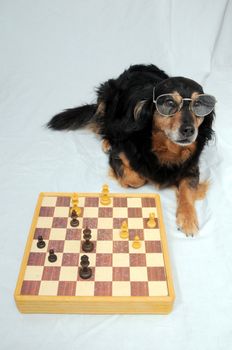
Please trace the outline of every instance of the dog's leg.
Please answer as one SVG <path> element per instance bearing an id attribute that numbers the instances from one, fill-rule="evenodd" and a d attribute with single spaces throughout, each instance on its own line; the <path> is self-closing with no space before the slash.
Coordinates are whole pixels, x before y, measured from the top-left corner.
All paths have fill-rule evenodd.
<path id="1" fill-rule="evenodd" d="M 176 194 L 177 194 L 177 211 L 176 215 L 177 219 L 177 224 L 181 231 L 183 231 L 187 236 L 191 235 L 191 236 L 195 235 L 198 231 L 198 221 L 196 212 L 195 207 L 195 200 L 199 199 L 203 199 L 204 195 L 206 194 L 207 188 L 207 183 L 199 184 L 198 179 L 194 178 L 186 178 L 181 180 L 178 187 Z"/>
<path id="2" fill-rule="evenodd" d="M 146 179 L 142 177 L 136 172 L 131 168 L 129 161 L 123 152 L 122 151 L 114 162 L 111 162 L 111 166 L 110 175 L 116 178 L 119 182 L 121 186 L 126 187 L 130 187 L 137 188 L 142 186 L 146 183 Z"/>

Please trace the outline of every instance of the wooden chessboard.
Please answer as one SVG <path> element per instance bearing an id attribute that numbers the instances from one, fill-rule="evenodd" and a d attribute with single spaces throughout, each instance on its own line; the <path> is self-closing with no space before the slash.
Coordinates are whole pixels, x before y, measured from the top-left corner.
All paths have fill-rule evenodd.
<path id="1" fill-rule="evenodd" d="M 41 193 L 36 207 L 20 271 L 15 293 L 15 299 L 18 309 L 24 313 L 121 313 L 169 313 L 172 309 L 174 301 L 174 292 L 164 226 L 162 215 L 159 194 L 110 194 L 111 203 L 105 206 L 100 203 L 99 193 L 78 193 L 79 201 L 78 205 L 81 209 L 81 214 L 78 218 L 79 226 L 75 228 L 70 225 L 70 213 L 72 193 Z M 88 255 L 93 276 L 86 281 L 79 276 L 80 258 L 83 254 Z M 90 228 L 95 249 L 90 253 L 82 252 L 83 231 L 86 227 Z M 125 239 L 120 238 L 121 223 L 126 220 L 128 224 L 129 238 Z M 150 212 L 155 212 L 157 228 L 148 228 L 147 223 Z M 136 233 L 140 236 L 141 248 L 135 250 L 132 245 Z M 48 251 L 53 248 L 58 259 L 52 263 L 48 261 Z M 42 249 L 37 247 L 37 240 L 41 234 L 46 244 Z"/>

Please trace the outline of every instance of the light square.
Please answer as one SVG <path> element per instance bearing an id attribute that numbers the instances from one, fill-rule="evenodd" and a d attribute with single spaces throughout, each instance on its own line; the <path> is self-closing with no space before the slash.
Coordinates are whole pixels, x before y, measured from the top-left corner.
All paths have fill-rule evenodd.
<path id="1" fill-rule="evenodd" d="M 54 262 L 50 262 L 48 259 L 49 253 L 46 254 L 45 263 L 44 261 L 44 266 L 51 266 L 49 267 L 57 266 L 61 266 L 62 262 L 63 253 L 58 253 L 54 252 L 57 256 L 57 260 Z"/>
<path id="2" fill-rule="evenodd" d="M 149 283 L 148 281 L 149 296 L 168 296 L 168 290 L 166 281 L 150 281 Z"/>
<path id="3" fill-rule="evenodd" d="M 112 281 L 112 267 L 96 267 L 95 272 L 95 281 Z"/>
<path id="4" fill-rule="evenodd" d="M 157 209 L 154 207 L 143 207 L 142 210 L 142 216 L 145 218 L 149 219 L 149 214 L 151 213 L 155 213 L 155 218 L 157 218 Z"/>
<path id="5" fill-rule="evenodd" d="M 43 248 L 38 248 L 37 245 L 38 240 L 36 239 L 35 238 L 32 242 L 32 246 L 31 247 L 30 252 L 39 252 L 43 253 L 48 251 L 47 250 L 48 240 L 44 240 L 45 242 L 45 247 Z"/>
<path id="6" fill-rule="evenodd" d="M 57 197 L 44 197 L 42 200 L 41 207 L 45 206 L 54 207 L 56 206 Z"/>
<path id="7" fill-rule="evenodd" d="M 62 281 L 76 281 L 77 279 L 78 269 L 77 267 L 63 266 L 62 265 L 60 272 L 59 280 Z"/>
<path id="8" fill-rule="evenodd" d="M 54 213 L 54 217 L 69 217 L 69 212 L 70 208 L 68 207 L 56 207 Z"/>
<path id="9" fill-rule="evenodd" d="M 153 228 L 155 229 L 144 229 L 144 240 L 146 241 L 161 240 L 160 233 L 160 231 L 161 230 Z"/>
<path id="10" fill-rule="evenodd" d="M 64 253 L 79 253 L 80 251 L 80 241 L 78 240 L 66 240 L 64 243 Z"/>
<path id="11" fill-rule="evenodd" d="M 83 213 L 83 217 L 87 218 L 87 217 L 91 218 L 89 217 L 94 217 L 94 218 L 98 217 L 98 207 L 85 207 Z"/>
<path id="12" fill-rule="evenodd" d="M 120 228 L 116 229 L 113 229 L 113 241 L 125 241 L 125 239 L 121 238 L 120 235 Z"/>
<path id="13" fill-rule="evenodd" d="M 38 217 L 37 226 L 37 228 L 50 228 L 52 227 L 53 217 Z"/>
<path id="14" fill-rule="evenodd" d="M 65 240 L 66 234 L 66 229 L 62 228 L 52 228 L 50 232 L 50 234 L 49 239 L 52 240 Z"/>
<path id="15" fill-rule="evenodd" d="M 129 267 L 130 263 L 129 262 L 129 254 L 123 253 L 116 253 L 114 254 L 113 255 L 113 266 L 116 267 Z"/>
<path id="16" fill-rule="evenodd" d="M 96 266 L 96 254 L 94 253 L 88 253 L 87 256 L 88 254 L 90 264 L 89 267 L 93 267 Z M 84 256 L 84 253 L 83 254 Z"/>
<path id="17" fill-rule="evenodd" d="M 128 215 L 128 208 L 126 207 L 114 207 L 113 210 L 113 217 L 116 218 L 123 218 L 127 219 Z"/>
<path id="18" fill-rule="evenodd" d="M 128 218 L 128 229 L 143 229 L 144 225 L 143 220 L 143 218 Z"/>
<path id="19" fill-rule="evenodd" d="M 113 243 L 110 239 L 109 241 L 97 241 L 96 246 L 96 253 L 112 253 L 113 251 Z"/>
<path id="20" fill-rule="evenodd" d="M 92 281 L 77 281 L 76 288 L 76 296 L 93 296 L 94 294 L 94 282 Z"/>
<path id="21" fill-rule="evenodd" d="M 39 295 L 42 295 L 55 296 L 57 295 L 58 287 L 58 281 L 41 281 L 39 292 Z"/>
<path id="22" fill-rule="evenodd" d="M 113 282 L 112 287 L 112 295 L 115 296 L 129 296 L 131 295 L 131 291 L 130 282 L 125 281 L 122 281 L 118 282 Z"/>
<path id="23" fill-rule="evenodd" d="M 82 207 L 84 207 L 85 199 L 87 197 L 79 197 L 78 195 L 78 207 L 84 208 Z M 72 205 L 72 199 L 71 201 L 71 207 Z"/>
<path id="24" fill-rule="evenodd" d="M 163 255 L 162 253 L 147 253 L 146 256 L 146 265 L 150 267 L 159 266 L 164 266 L 164 262 Z"/>
<path id="25" fill-rule="evenodd" d="M 133 281 L 146 281 L 148 280 L 147 269 L 146 267 L 130 267 L 130 280 Z"/>
<path id="26" fill-rule="evenodd" d="M 24 277 L 24 280 L 32 280 L 37 281 L 42 279 L 43 270 L 43 266 L 27 266 L 26 269 Z"/>
<path id="27" fill-rule="evenodd" d="M 130 207 L 134 208 L 132 207 L 140 208 L 142 204 L 141 203 L 141 198 L 140 198 L 134 197 L 136 198 L 128 198 L 127 201 L 128 208 Z"/>
<path id="28" fill-rule="evenodd" d="M 113 218 L 98 218 L 98 228 L 101 229 L 111 229 L 113 226 Z"/>
<path id="29" fill-rule="evenodd" d="M 133 241 L 130 241 L 129 244 L 129 253 L 144 253 L 146 252 L 145 247 L 145 242 L 141 240 L 140 239 L 141 247 L 137 249 L 135 248 L 133 248 Z"/>

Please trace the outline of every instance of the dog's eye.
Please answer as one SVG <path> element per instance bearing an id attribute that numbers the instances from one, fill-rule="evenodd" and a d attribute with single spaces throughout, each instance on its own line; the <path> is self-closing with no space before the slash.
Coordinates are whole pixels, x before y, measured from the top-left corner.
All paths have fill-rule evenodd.
<path id="1" fill-rule="evenodd" d="M 200 107 L 202 104 L 202 102 L 198 100 L 194 102 L 194 107 Z"/>
<path id="2" fill-rule="evenodd" d="M 175 107 L 176 106 L 175 102 L 171 99 L 169 99 L 165 101 L 165 105 L 168 107 Z"/>

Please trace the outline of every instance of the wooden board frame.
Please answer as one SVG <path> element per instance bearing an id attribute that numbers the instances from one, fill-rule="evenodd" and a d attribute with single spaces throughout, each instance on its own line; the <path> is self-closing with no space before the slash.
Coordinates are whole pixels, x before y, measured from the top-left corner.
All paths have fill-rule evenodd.
<path id="1" fill-rule="evenodd" d="M 20 312 L 25 313 L 57 313 L 110 314 L 168 314 L 172 310 L 175 298 L 175 295 L 173 283 L 166 236 L 161 207 L 160 198 L 159 194 L 142 194 L 110 193 L 110 197 L 124 197 L 128 198 L 139 197 L 139 198 L 148 197 L 155 198 L 157 211 L 159 220 L 159 225 L 164 263 L 167 278 L 168 296 L 161 297 L 157 296 L 68 296 L 44 296 L 22 295 L 20 293 L 28 260 L 41 205 L 44 196 L 63 196 L 72 197 L 72 193 L 41 192 L 39 196 L 35 210 L 24 254 L 14 295 L 16 304 Z M 101 193 L 78 193 L 78 197 L 86 197 L 99 196 Z"/>

